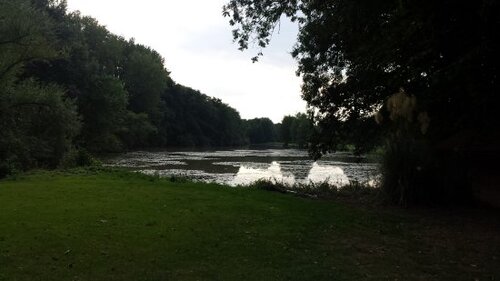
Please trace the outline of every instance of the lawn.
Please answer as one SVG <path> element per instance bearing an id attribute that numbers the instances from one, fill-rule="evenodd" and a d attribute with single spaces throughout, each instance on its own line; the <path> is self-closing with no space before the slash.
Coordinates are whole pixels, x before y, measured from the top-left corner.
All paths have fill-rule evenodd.
<path id="1" fill-rule="evenodd" d="M 384 207 L 365 207 L 351 203 L 311 199 L 256 189 L 232 188 L 209 184 L 170 181 L 121 171 L 80 170 L 67 172 L 35 172 L 0 181 L 0 280 L 301 280 L 500 280 L 500 231 L 498 217 L 493 211 L 477 210 L 408 210 Z"/>

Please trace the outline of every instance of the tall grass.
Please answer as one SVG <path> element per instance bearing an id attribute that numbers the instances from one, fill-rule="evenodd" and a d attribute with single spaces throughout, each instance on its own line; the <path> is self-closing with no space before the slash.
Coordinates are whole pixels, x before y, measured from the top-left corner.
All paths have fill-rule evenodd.
<path id="1" fill-rule="evenodd" d="M 381 169 L 382 178 L 381 189 L 386 200 L 392 203 L 403 206 L 416 205 L 435 205 L 470 204 L 473 200 L 468 177 L 467 158 L 459 153 L 451 151 L 443 151 L 439 152 L 434 149 L 426 142 L 409 137 L 394 137 L 387 142 L 385 151 L 382 158 Z"/>
<path id="2" fill-rule="evenodd" d="M 348 185 L 340 187 L 340 186 L 333 185 L 327 182 L 316 183 L 312 182 L 306 183 L 296 183 L 292 185 L 285 184 L 285 183 L 262 179 L 251 184 L 247 187 L 270 191 L 284 193 L 289 193 L 304 197 L 324 199 L 341 199 L 366 203 L 373 203 L 380 202 L 380 189 L 371 187 L 357 182 L 353 182 Z"/>

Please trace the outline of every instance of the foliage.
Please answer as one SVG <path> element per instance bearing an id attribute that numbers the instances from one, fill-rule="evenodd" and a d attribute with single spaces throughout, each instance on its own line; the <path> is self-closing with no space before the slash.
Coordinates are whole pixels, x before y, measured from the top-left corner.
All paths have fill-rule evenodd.
<path id="1" fill-rule="evenodd" d="M 83 118 L 84 126 L 82 136 L 85 141 L 85 145 L 95 151 L 120 151 L 122 143 L 117 135 L 122 126 L 117 126 L 123 123 L 124 116 L 127 116 L 126 105 L 127 107 L 127 93 L 124 89 L 122 82 L 115 78 L 111 77 L 99 77 L 89 85 L 89 89 L 78 97 L 79 111 Z"/>
<path id="2" fill-rule="evenodd" d="M 40 13 L 38 10 L 31 6 L 29 0 L 0 0 L 0 84 L 3 88 L 10 83 L 13 83 L 25 64 L 34 60 L 48 59 L 54 57 L 56 53 L 51 44 L 52 35 L 52 23 L 46 14 Z"/>
<path id="3" fill-rule="evenodd" d="M 73 102 L 63 97 L 63 91 L 55 85 L 42 86 L 30 79 L 8 88 L 3 88 L 0 96 L 0 177 L 15 170 L 24 170 L 37 167 L 56 167 L 71 145 L 71 141 L 78 132 L 80 124 Z"/>
<path id="4" fill-rule="evenodd" d="M 73 101 L 65 97 L 62 89 L 54 84 L 42 84 L 32 79 L 21 79 L 23 69 L 28 63 L 56 58 L 57 53 L 50 41 L 53 37 L 52 22 L 46 14 L 33 7 L 29 1 L 18 0 L 14 1 L 0 1 L 0 57 L 0 178 L 16 170 L 24 170 L 37 167 L 56 167 L 70 147 L 72 140 L 79 130 L 80 124 Z"/>
<path id="5" fill-rule="evenodd" d="M 151 142 L 151 138 L 157 133 L 158 129 L 153 125 L 151 123 L 146 113 L 135 113 L 130 111 L 126 111 L 121 117 L 122 127 L 118 134 L 121 140 L 126 147 L 130 149 L 135 148 L 148 147 Z"/>
<path id="6" fill-rule="evenodd" d="M 167 136 L 166 144 L 172 146 L 232 146 L 244 144 L 245 140 L 244 137 L 243 124 L 238 112 L 221 101 L 207 96 L 190 88 L 176 84 L 162 94 L 161 98 L 165 106 L 162 119 L 162 124 L 166 124 L 160 130 L 159 134 Z"/>
<path id="7" fill-rule="evenodd" d="M 340 187 L 329 183 L 327 181 L 318 183 L 311 182 L 307 183 L 295 183 L 292 185 L 285 184 L 285 183 L 262 179 L 250 184 L 250 188 L 282 193 L 288 193 L 297 195 L 302 197 L 326 199 L 336 199 L 366 204 L 373 204 L 381 202 L 380 194 L 380 190 L 355 182 L 351 183 L 348 185 Z"/>
<path id="8" fill-rule="evenodd" d="M 59 166 L 62 168 L 67 169 L 81 167 L 101 166 L 101 163 L 95 158 L 85 149 L 71 149 L 65 156 L 62 160 Z"/>
<path id="9" fill-rule="evenodd" d="M 268 118 L 254 118 L 256 119 L 246 120 L 245 125 L 246 133 L 251 144 L 259 144 L 275 142 L 277 139 L 277 134 L 274 123 Z"/>
<path id="10" fill-rule="evenodd" d="M 187 87 L 177 84 L 171 79 L 163 58 L 153 49 L 122 38 L 111 33 L 94 19 L 82 16 L 78 13 L 67 13 L 64 8 L 62 14 L 52 12 L 57 6 L 39 3 L 51 15 L 58 14 L 51 19 L 55 22 L 57 33 L 57 46 L 65 53 L 64 57 L 45 63 L 31 63 L 27 70 L 27 76 L 33 76 L 45 82 L 57 83 L 67 88 L 67 95 L 75 98 L 84 123 L 81 134 L 77 139 L 77 144 L 94 152 L 118 151 L 129 149 L 152 147 L 161 147 L 169 145 L 182 146 L 229 146 L 245 144 L 245 138 L 239 113 L 219 100 L 211 98 Z"/>
<path id="11" fill-rule="evenodd" d="M 298 61 L 298 73 L 303 79 L 302 96 L 307 102 L 317 128 L 313 137 L 311 150 L 315 157 L 336 149 L 339 144 L 348 143 L 356 144 L 358 152 L 366 151 L 386 140 L 392 142 L 389 148 L 405 142 L 414 145 L 424 144 L 436 166 L 449 165 L 447 160 L 438 155 L 448 154 L 448 158 L 458 159 L 461 154 L 479 155 L 478 147 L 487 147 L 498 156 L 498 133 L 500 126 L 496 113 L 495 96 L 498 91 L 498 43 L 496 31 L 499 27 L 500 6 L 497 1 L 486 0 L 458 2 L 449 0 L 443 1 L 351 1 L 343 0 L 321 1 L 232 0 L 224 6 L 223 13 L 234 27 L 233 35 L 241 49 L 246 49 L 253 40 L 262 48 L 268 46 L 274 30 L 284 15 L 299 24 L 299 34 L 292 54 Z M 397 138 L 398 126 L 390 117 L 390 99 L 400 91 L 414 100 L 414 118 L 425 124 L 425 134 L 416 130 Z M 427 178 L 427 184 L 443 184 L 450 174 L 443 174 L 440 180 L 432 183 L 433 178 Z M 399 174 L 398 179 L 414 177 L 401 170 L 391 172 Z M 387 120 L 377 126 L 372 117 L 378 112 L 379 120 Z M 389 184 L 403 191 L 405 187 L 396 181 Z M 407 183 L 416 190 L 420 184 L 411 180 Z M 480 139 L 474 140 L 471 135 L 480 135 Z M 461 173 L 462 181 L 466 181 L 466 175 Z M 397 162 L 389 166 L 397 169 Z M 404 161 L 402 152 L 398 161 Z M 411 151 L 420 149 L 414 146 Z"/>
<path id="12" fill-rule="evenodd" d="M 284 147 L 288 147 L 289 143 L 296 143 L 299 148 L 306 148 L 310 142 L 314 131 L 314 126 L 312 121 L 305 113 L 299 113 L 294 116 L 285 116 L 282 121 L 281 126 L 281 136 Z"/>
<path id="13" fill-rule="evenodd" d="M 112 152 L 138 148 L 161 147 L 168 145 L 189 146 L 229 146 L 245 144 L 246 140 L 242 121 L 237 111 L 218 100 L 177 84 L 171 79 L 163 58 L 154 50 L 111 33 L 93 18 L 82 16 L 78 12 L 68 13 L 65 0 L 0 0 L 0 104 L 2 108 L 0 123 L 1 134 L 0 155 L 1 176 L 14 169 L 27 169 L 31 167 L 56 167 L 63 157 L 67 163 L 78 162 L 79 154 L 73 151 L 64 157 L 71 147 L 77 147 L 93 152 Z"/>
<path id="14" fill-rule="evenodd" d="M 155 51 L 140 45 L 133 44 L 133 42 L 129 42 L 126 47 L 124 61 L 122 77 L 121 77 L 125 84 L 125 88 L 129 94 L 129 107 L 133 112 L 140 113 L 147 113 L 151 119 L 156 121 L 155 119 L 159 114 L 160 97 L 163 91 L 167 89 L 168 85 L 172 83 L 168 72 L 165 68 L 163 58 Z"/>
<path id="15" fill-rule="evenodd" d="M 498 87 L 494 62 L 497 55 L 494 29 L 500 24 L 496 20 L 499 10 L 498 3 L 490 1 L 478 1 L 473 3 L 448 1 L 386 1 L 380 4 L 369 1 L 354 2 L 345 0 L 325 1 L 266 1 L 232 0 L 224 8 L 224 13 L 236 27 L 233 34 L 241 48 L 248 48 L 248 43 L 255 39 L 262 47 L 266 47 L 283 14 L 300 25 L 298 44 L 292 54 L 299 62 L 298 72 L 304 78 L 303 95 L 308 104 L 315 109 L 316 122 L 346 123 L 352 120 L 361 120 L 372 115 L 387 99 L 401 88 L 416 96 L 420 110 L 428 112 L 432 123 L 430 129 L 436 137 L 449 134 L 458 129 L 484 119 L 493 110 L 483 103 L 491 99 L 494 91 Z M 470 101 L 486 111 L 471 110 Z M 449 108 L 445 113 L 441 108 L 445 105 Z M 457 114 L 465 117 L 457 121 Z"/>

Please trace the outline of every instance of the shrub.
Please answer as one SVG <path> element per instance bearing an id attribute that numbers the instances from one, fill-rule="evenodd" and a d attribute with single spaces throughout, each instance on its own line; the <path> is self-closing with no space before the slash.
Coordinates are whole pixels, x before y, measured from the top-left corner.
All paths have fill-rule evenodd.
<path id="1" fill-rule="evenodd" d="M 366 202 L 375 202 L 379 196 L 379 189 L 370 187 L 356 182 L 350 184 L 346 186 L 340 187 L 330 184 L 327 181 L 319 183 L 315 183 L 311 182 L 307 183 L 297 183 L 293 185 L 267 180 L 258 180 L 249 187 L 263 190 L 284 193 L 290 193 L 311 198 L 334 199 L 346 199 L 351 201 Z"/>
<path id="2" fill-rule="evenodd" d="M 60 167 L 63 168 L 86 167 L 95 166 L 100 166 L 101 162 L 96 159 L 86 150 L 82 148 L 78 149 L 73 149 L 68 152 L 65 156 L 61 162 Z"/>
<path id="3" fill-rule="evenodd" d="M 35 168 L 53 168 L 57 167 L 68 150 L 74 137 L 78 133 L 80 126 L 80 121 L 72 100 L 65 98 L 63 90 L 55 85 L 41 85 L 31 79 L 14 85 L 9 85 L 0 91 L 0 176 L 4 176 L 16 170 L 24 171 Z"/>

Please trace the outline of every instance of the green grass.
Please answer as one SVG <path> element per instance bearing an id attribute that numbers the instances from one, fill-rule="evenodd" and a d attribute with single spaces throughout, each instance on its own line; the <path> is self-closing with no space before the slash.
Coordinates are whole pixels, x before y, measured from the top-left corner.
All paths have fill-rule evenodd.
<path id="1" fill-rule="evenodd" d="M 355 205 L 323 200 L 315 200 L 255 189 L 231 188 L 199 183 L 180 183 L 119 171 L 86 171 L 67 172 L 38 172 L 0 181 L 0 280 L 300 280 L 498 280 L 500 276 L 500 238 L 496 217 L 481 213 L 453 214 L 442 212 L 429 212 L 382 208 L 366 208 Z"/>

